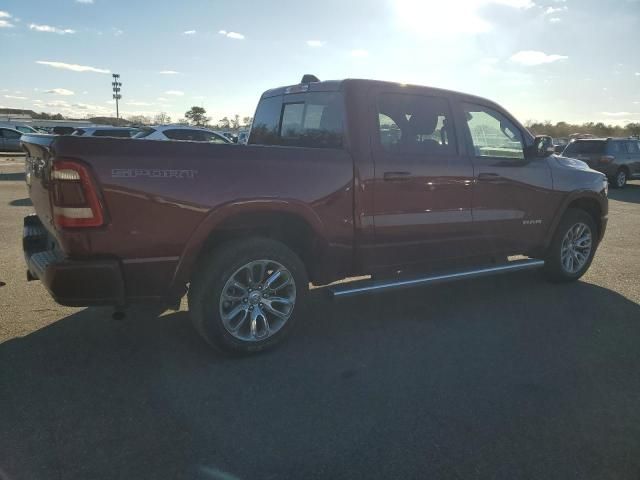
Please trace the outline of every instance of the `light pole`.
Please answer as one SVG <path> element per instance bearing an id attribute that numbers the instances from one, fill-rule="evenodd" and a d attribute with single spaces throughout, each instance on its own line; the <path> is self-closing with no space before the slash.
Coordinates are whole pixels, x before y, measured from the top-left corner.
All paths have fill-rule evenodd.
<path id="1" fill-rule="evenodd" d="M 122 85 L 123 84 L 119 81 L 120 75 L 116 73 L 112 74 L 113 80 L 112 84 L 113 90 L 113 98 L 116 102 L 116 118 L 119 119 L 119 100 L 122 98 L 120 93 Z"/>

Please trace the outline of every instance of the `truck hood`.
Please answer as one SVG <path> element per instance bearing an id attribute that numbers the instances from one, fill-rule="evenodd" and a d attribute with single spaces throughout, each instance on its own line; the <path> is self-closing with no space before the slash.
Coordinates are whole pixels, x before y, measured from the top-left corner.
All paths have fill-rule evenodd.
<path id="1" fill-rule="evenodd" d="M 553 160 L 561 167 L 571 168 L 573 169 L 593 171 L 593 172 L 598 173 L 594 170 L 592 170 L 586 162 L 572 158 L 557 155 L 553 155 Z"/>
<path id="2" fill-rule="evenodd" d="M 607 179 L 605 175 L 597 171 L 590 168 L 587 163 L 580 160 L 556 155 L 549 156 L 547 161 L 552 173 L 554 189 L 558 191 L 565 191 L 588 190 L 596 192 L 607 192 Z"/>

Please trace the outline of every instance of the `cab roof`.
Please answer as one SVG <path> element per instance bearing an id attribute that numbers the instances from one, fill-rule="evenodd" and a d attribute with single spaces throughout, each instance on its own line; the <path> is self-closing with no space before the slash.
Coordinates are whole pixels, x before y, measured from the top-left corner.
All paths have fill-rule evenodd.
<path id="1" fill-rule="evenodd" d="M 361 89 L 365 89 L 373 87 L 384 88 L 386 87 L 392 90 L 404 89 L 413 93 L 420 91 L 435 93 L 445 96 L 452 97 L 456 97 L 461 100 L 474 101 L 490 105 L 499 106 L 494 102 L 485 98 L 461 92 L 433 87 L 396 82 L 366 79 L 343 79 L 341 80 L 333 80 L 313 82 L 305 82 L 292 85 L 273 88 L 263 93 L 261 99 L 277 96 L 296 93 L 315 92 L 330 92 L 343 91 L 348 88 Z"/>

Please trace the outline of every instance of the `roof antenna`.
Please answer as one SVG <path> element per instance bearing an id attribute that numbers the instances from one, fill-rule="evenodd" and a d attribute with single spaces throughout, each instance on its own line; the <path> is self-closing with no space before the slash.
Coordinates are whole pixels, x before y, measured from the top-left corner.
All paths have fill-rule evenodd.
<path id="1" fill-rule="evenodd" d="M 321 82 L 320 81 L 315 75 L 309 74 L 304 74 L 300 83 L 305 84 L 317 82 Z"/>

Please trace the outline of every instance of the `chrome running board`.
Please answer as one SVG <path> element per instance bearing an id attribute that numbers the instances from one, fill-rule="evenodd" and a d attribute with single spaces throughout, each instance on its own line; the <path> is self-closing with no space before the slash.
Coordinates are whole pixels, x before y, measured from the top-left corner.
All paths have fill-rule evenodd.
<path id="1" fill-rule="evenodd" d="M 428 285 L 481 277 L 517 271 L 535 269 L 544 266 L 544 260 L 518 260 L 503 265 L 466 270 L 462 270 L 446 273 L 440 273 L 422 277 L 391 280 L 367 280 L 335 285 L 330 288 L 330 293 L 333 298 L 337 298 L 353 296 L 361 294 L 371 293 Z"/>

